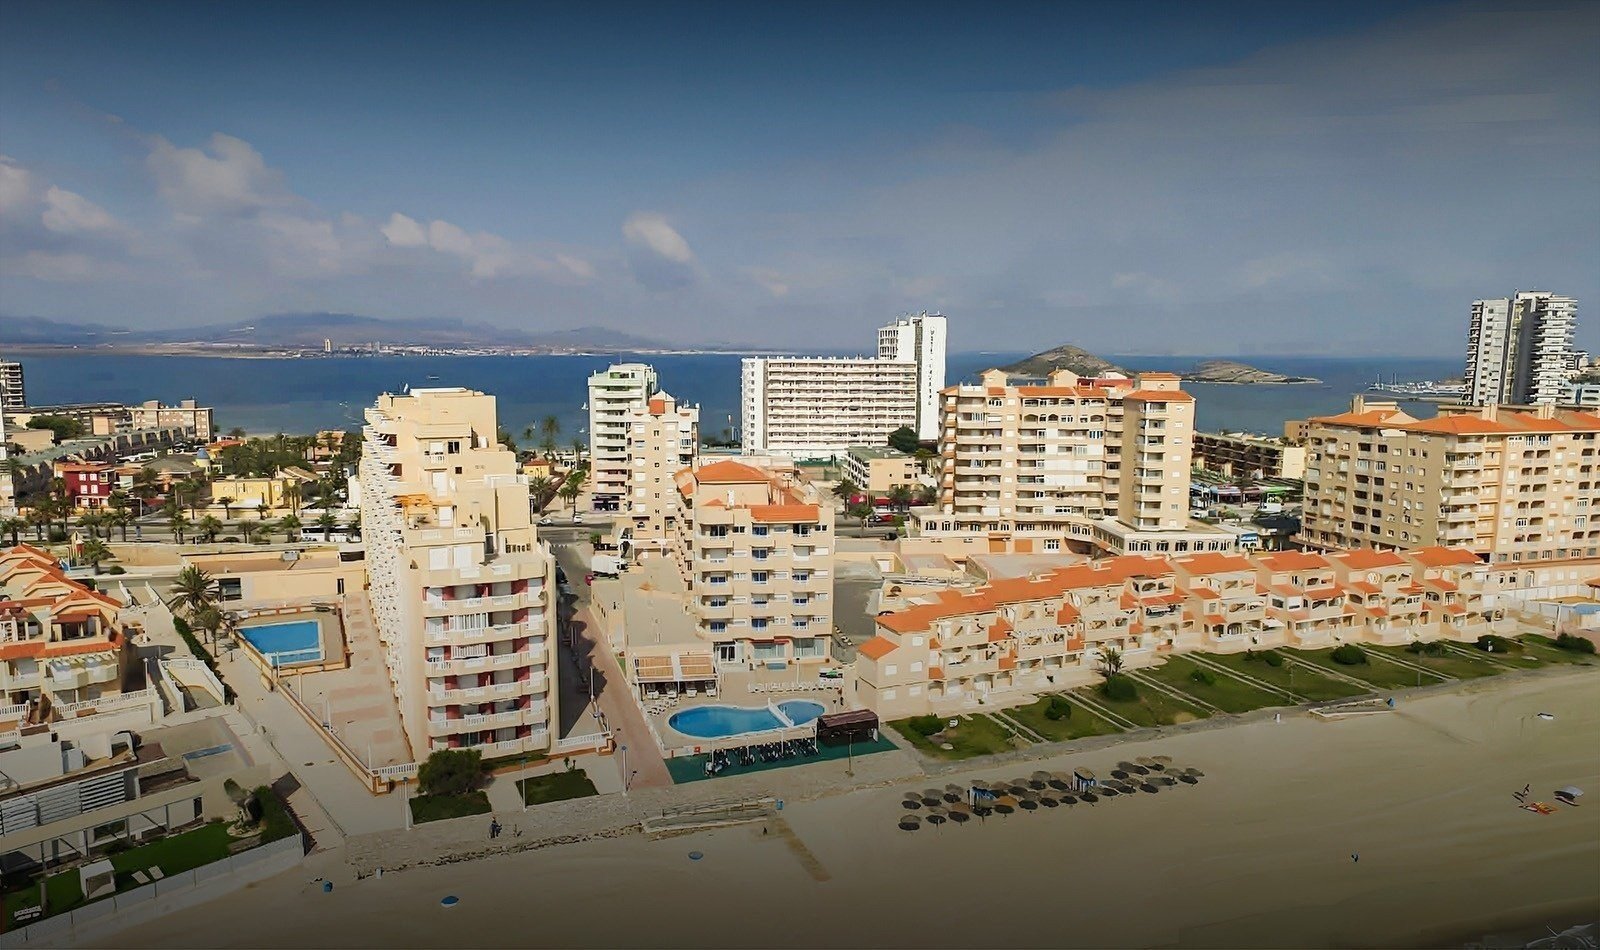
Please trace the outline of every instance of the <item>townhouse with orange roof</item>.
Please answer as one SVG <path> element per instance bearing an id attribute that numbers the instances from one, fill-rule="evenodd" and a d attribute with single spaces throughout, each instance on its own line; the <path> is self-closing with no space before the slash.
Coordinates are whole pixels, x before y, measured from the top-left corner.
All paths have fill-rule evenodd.
<path id="1" fill-rule="evenodd" d="M 1401 643 L 1439 638 L 1470 642 L 1490 631 L 1483 594 L 1485 568 L 1469 550 L 1431 547 L 1401 552 L 1348 552 L 1332 556 L 1298 551 L 1255 556 L 1208 552 L 1173 558 L 1122 556 L 962 590 L 947 589 L 877 618 L 877 635 L 859 648 L 856 666 L 858 699 L 885 718 L 954 711 L 982 701 L 999 705 L 1024 701 L 1038 691 L 1068 688 L 1095 680 L 1097 662 L 1106 650 L 1117 649 L 1127 666 L 1150 665 L 1168 656 L 1198 650 L 1230 652 L 1277 646 L 1316 647 L 1358 642 Z"/>

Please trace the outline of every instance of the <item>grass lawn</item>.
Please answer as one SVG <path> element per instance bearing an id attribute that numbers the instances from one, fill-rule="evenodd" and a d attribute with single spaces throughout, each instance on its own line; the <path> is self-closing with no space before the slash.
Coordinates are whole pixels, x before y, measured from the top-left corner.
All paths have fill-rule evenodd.
<path id="1" fill-rule="evenodd" d="M 227 831 L 227 822 L 216 821 L 193 830 L 170 836 L 121 853 L 109 855 L 116 873 L 117 889 L 136 886 L 131 873 L 158 865 L 166 875 L 171 876 L 227 857 L 229 843 L 233 840 Z"/>
<path id="2" fill-rule="evenodd" d="M 45 917 L 70 910 L 84 902 L 77 868 L 51 876 L 46 880 L 49 902 Z M 5 894 L 4 901 L 6 930 L 10 928 L 13 914 L 25 908 L 38 906 L 40 902 L 39 891 L 41 886 L 36 882 L 27 887 Z"/>
<path id="3" fill-rule="evenodd" d="M 532 777 L 519 782 L 526 804 L 531 805 L 593 796 L 599 793 L 582 768 Z"/>
<path id="4" fill-rule="evenodd" d="M 1443 655 L 1435 656 L 1418 653 L 1409 653 L 1404 648 L 1367 645 L 1363 647 L 1370 652 L 1381 652 L 1422 666 L 1448 676 L 1463 680 L 1494 675 L 1504 670 L 1485 659 L 1463 656 L 1447 648 Z M 1476 648 L 1470 648 L 1476 653 Z"/>
<path id="5" fill-rule="evenodd" d="M 1183 657 L 1174 656 L 1158 667 L 1143 669 L 1139 672 L 1166 685 L 1182 694 L 1193 696 L 1229 713 L 1241 713 L 1260 708 L 1285 705 L 1288 701 L 1278 694 L 1270 693 L 1249 684 L 1217 674 L 1212 674 L 1215 680 L 1211 685 L 1194 681 L 1190 675 L 1200 667 Z"/>
<path id="6" fill-rule="evenodd" d="M 1070 715 L 1057 720 L 1051 720 L 1046 715 L 1050 700 L 1046 697 L 1027 705 L 1006 709 L 1006 714 L 1041 736 L 1053 742 L 1115 733 L 1121 731 L 1118 727 L 1081 707 L 1074 705 Z"/>
<path id="7" fill-rule="evenodd" d="M 1380 690 L 1414 687 L 1419 685 L 1419 674 L 1415 671 L 1389 662 L 1376 655 L 1370 656 L 1366 664 L 1345 665 L 1334 662 L 1331 658 L 1332 647 L 1318 650 L 1290 650 L 1285 652 L 1299 654 L 1309 661 L 1369 683 Z M 1433 685 L 1443 681 L 1438 677 L 1423 674 L 1421 678 L 1421 685 Z M 1363 650 L 1369 650 L 1371 645 L 1362 645 Z"/>
<path id="8" fill-rule="evenodd" d="M 930 756 L 945 759 L 962 759 L 1010 751 L 1018 747 L 1010 738 L 1011 733 L 1003 724 L 986 715 L 957 716 L 958 724 L 955 728 L 947 728 L 933 737 L 925 737 L 910 728 L 907 719 L 889 723 L 919 750 Z M 943 749 L 941 744 L 950 744 L 952 749 Z"/>
<path id="9" fill-rule="evenodd" d="M 1203 708 L 1185 703 L 1143 685 L 1138 685 L 1138 697 L 1131 701 L 1109 699 L 1098 687 L 1083 687 L 1076 691 L 1085 695 L 1087 699 L 1142 727 L 1150 727 L 1175 724 L 1208 718 L 1210 713 Z"/>
<path id="10" fill-rule="evenodd" d="M 1596 665 L 1600 660 L 1595 654 L 1588 654 L 1565 650 L 1555 646 L 1554 639 L 1534 634 L 1527 634 L 1517 639 L 1524 645 L 1524 652 L 1547 662 L 1586 665 Z"/>
<path id="11" fill-rule="evenodd" d="M 444 795 L 438 796 L 418 796 L 410 800 L 413 821 L 419 824 L 434 821 L 488 813 L 492 810 L 485 791 L 480 790 L 461 796 Z"/>
<path id="12" fill-rule="evenodd" d="M 1313 702 L 1318 702 L 1346 698 L 1369 692 L 1360 687 L 1330 678 L 1301 667 L 1297 669 L 1287 661 L 1274 668 L 1264 660 L 1247 658 L 1244 653 L 1229 654 L 1207 654 L 1208 659 L 1229 668 L 1284 688 Z"/>

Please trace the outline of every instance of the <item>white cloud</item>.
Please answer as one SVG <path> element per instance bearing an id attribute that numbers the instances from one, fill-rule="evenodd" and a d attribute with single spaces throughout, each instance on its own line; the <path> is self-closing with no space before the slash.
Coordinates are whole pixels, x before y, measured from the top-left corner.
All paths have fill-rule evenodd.
<path id="1" fill-rule="evenodd" d="M 22 277 L 49 282 L 81 282 L 102 279 L 120 274 L 120 268 L 115 268 L 98 262 L 86 254 L 74 252 L 56 253 L 41 251 L 29 251 L 15 259 L 7 259 L 0 266 L 0 271 L 9 276 Z"/>
<path id="2" fill-rule="evenodd" d="M 774 298 L 781 298 L 787 296 L 791 289 L 791 284 L 788 278 L 778 271 L 766 268 L 746 268 L 745 273 L 748 277 L 763 288 Z"/>
<path id="3" fill-rule="evenodd" d="M 396 212 L 391 215 L 387 225 L 380 230 L 390 244 L 399 247 L 424 247 L 428 242 L 427 234 L 419 223 L 406 215 Z"/>
<path id="4" fill-rule="evenodd" d="M 8 215 L 15 213 L 33 200 L 33 192 L 32 177 L 28 170 L 8 156 L 0 154 L 0 213 Z"/>
<path id="5" fill-rule="evenodd" d="M 595 277 L 596 271 L 593 265 L 588 261 L 566 254 L 556 254 L 556 262 L 572 275 L 582 280 L 589 280 Z"/>
<path id="6" fill-rule="evenodd" d="M 205 149 L 177 147 L 160 135 L 151 137 L 147 166 L 156 179 L 161 193 L 176 212 L 186 215 L 231 214 L 247 212 L 283 202 L 291 198 L 278 171 L 268 167 L 261 153 L 245 141 L 220 132 L 212 135 Z"/>
<path id="7" fill-rule="evenodd" d="M 96 204 L 75 193 L 52 185 L 45 193 L 46 209 L 42 216 L 42 222 L 47 229 L 61 234 L 74 234 L 117 231 L 120 226 L 114 217 Z"/>
<path id="8" fill-rule="evenodd" d="M 622 231 L 625 239 L 632 245 L 645 248 L 665 259 L 674 263 L 688 265 L 694 262 L 694 255 L 687 241 L 659 214 L 639 212 L 630 216 L 624 223 Z"/>

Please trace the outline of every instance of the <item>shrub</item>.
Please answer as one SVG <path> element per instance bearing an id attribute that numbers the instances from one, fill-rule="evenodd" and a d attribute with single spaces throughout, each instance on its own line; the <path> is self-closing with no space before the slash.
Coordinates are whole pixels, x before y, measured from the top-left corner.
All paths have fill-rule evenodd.
<path id="1" fill-rule="evenodd" d="M 425 795 L 439 796 L 464 795 L 476 790 L 484 772 L 481 750 L 473 749 L 448 749 L 433 751 L 419 770 L 419 783 Z"/>
<path id="2" fill-rule="evenodd" d="M 1063 697 L 1058 695 L 1053 695 L 1048 698 L 1045 714 L 1046 718 L 1052 721 L 1058 721 L 1065 718 L 1070 718 L 1072 711 L 1072 704 Z"/>
<path id="3" fill-rule="evenodd" d="M 933 715 L 924 715 L 910 718 L 907 723 L 909 729 L 921 736 L 927 737 L 939 732 L 943 728 L 944 722 L 940 717 Z"/>
<path id="4" fill-rule="evenodd" d="M 108 568 L 108 574 L 113 575 L 122 575 L 126 573 L 126 570 L 120 565 L 113 565 Z"/>
<path id="5" fill-rule="evenodd" d="M 253 792 L 251 812 L 257 816 L 260 823 L 262 844 L 282 839 L 298 833 L 298 828 L 283 803 L 269 786 L 260 786 Z"/>
<path id="6" fill-rule="evenodd" d="M 1514 640 L 1494 635 L 1486 635 L 1479 638 L 1474 645 L 1477 649 L 1487 652 L 1500 653 L 1510 653 L 1522 651 L 1522 645 Z"/>
<path id="7" fill-rule="evenodd" d="M 1109 699 L 1117 701 L 1135 701 L 1138 697 L 1138 691 L 1135 683 L 1129 678 L 1120 674 L 1107 678 L 1100 688 L 1101 692 Z"/>
<path id="8" fill-rule="evenodd" d="M 1360 647 L 1353 644 L 1345 644 L 1331 651 L 1330 657 L 1334 662 L 1344 665 L 1364 665 L 1368 663 L 1367 655 Z"/>
<path id="9" fill-rule="evenodd" d="M 1572 635 L 1567 633 L 1560 633 L 1553 642 L 1557 648 L 1578 653 L 1593 654 L 1597 651 L 1594 642 L 1586 638 Z"/>
<path id="10" fill-rule="evenodd" d="M 1447 652 L 1445 645 L 1439 641 L 1414 641 L 1406 646 L 1407 653 L 1430 656 L 1444 656 Z"/>
<path id="11" fill-rule="evenodd" d="M 80 581 L 89 591 L 97 591 L 97 582 L 92 576 L 87 578 L 84 578 Z"/>
<path id="12" fill-rule="evenodd" d="M 1273 650 L 1267 650 L 1260 654 L 1262 660 L 1269 666 L 1275 668 L 1283 667 L 1285 661 L 1284 657 L 1280 654 Z"/>
<path id="13" fill-rule="evenodd" d="M 66 532 L 58 527 L 51 527 L 48 531 L 47 538 L 50 543 L 62 543 L 68 541 L 68 536 Z"/>
<path id="14" fill-rule="evenodd" d="M 1207 670 L 1200 668 L 1196 668 L 1190 675 L 1190 679 L 1195 682 L 1204 685 L 1213 685 L 1215 681 L 1214 676 Z"/>

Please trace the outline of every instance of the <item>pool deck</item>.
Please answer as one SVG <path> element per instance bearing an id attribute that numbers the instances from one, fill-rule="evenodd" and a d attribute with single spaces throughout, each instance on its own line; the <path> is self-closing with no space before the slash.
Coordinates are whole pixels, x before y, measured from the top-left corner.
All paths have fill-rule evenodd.
<path id="1" fill-rule="evenodd" d="M 324 598 L 299 603 L 288 602 L 275 605 L 266 612 L 258 605 L 236 607 L 243 614 L 248 613 L 240 622 L 241 631 L 265 627 L 313 621 L 317 624 L 322 655 L 319 659 L 282 664 L 280 668 L 287 671 L 302 663 L 307 666 L 343 665 L 346 661 L 348 642 L 341 619 L 341 609 L 317 610 L 310 608 L 319 607 L 338 608 L 335 603 Z M 269 655 L 257 649 L 263 657 Z"/>

